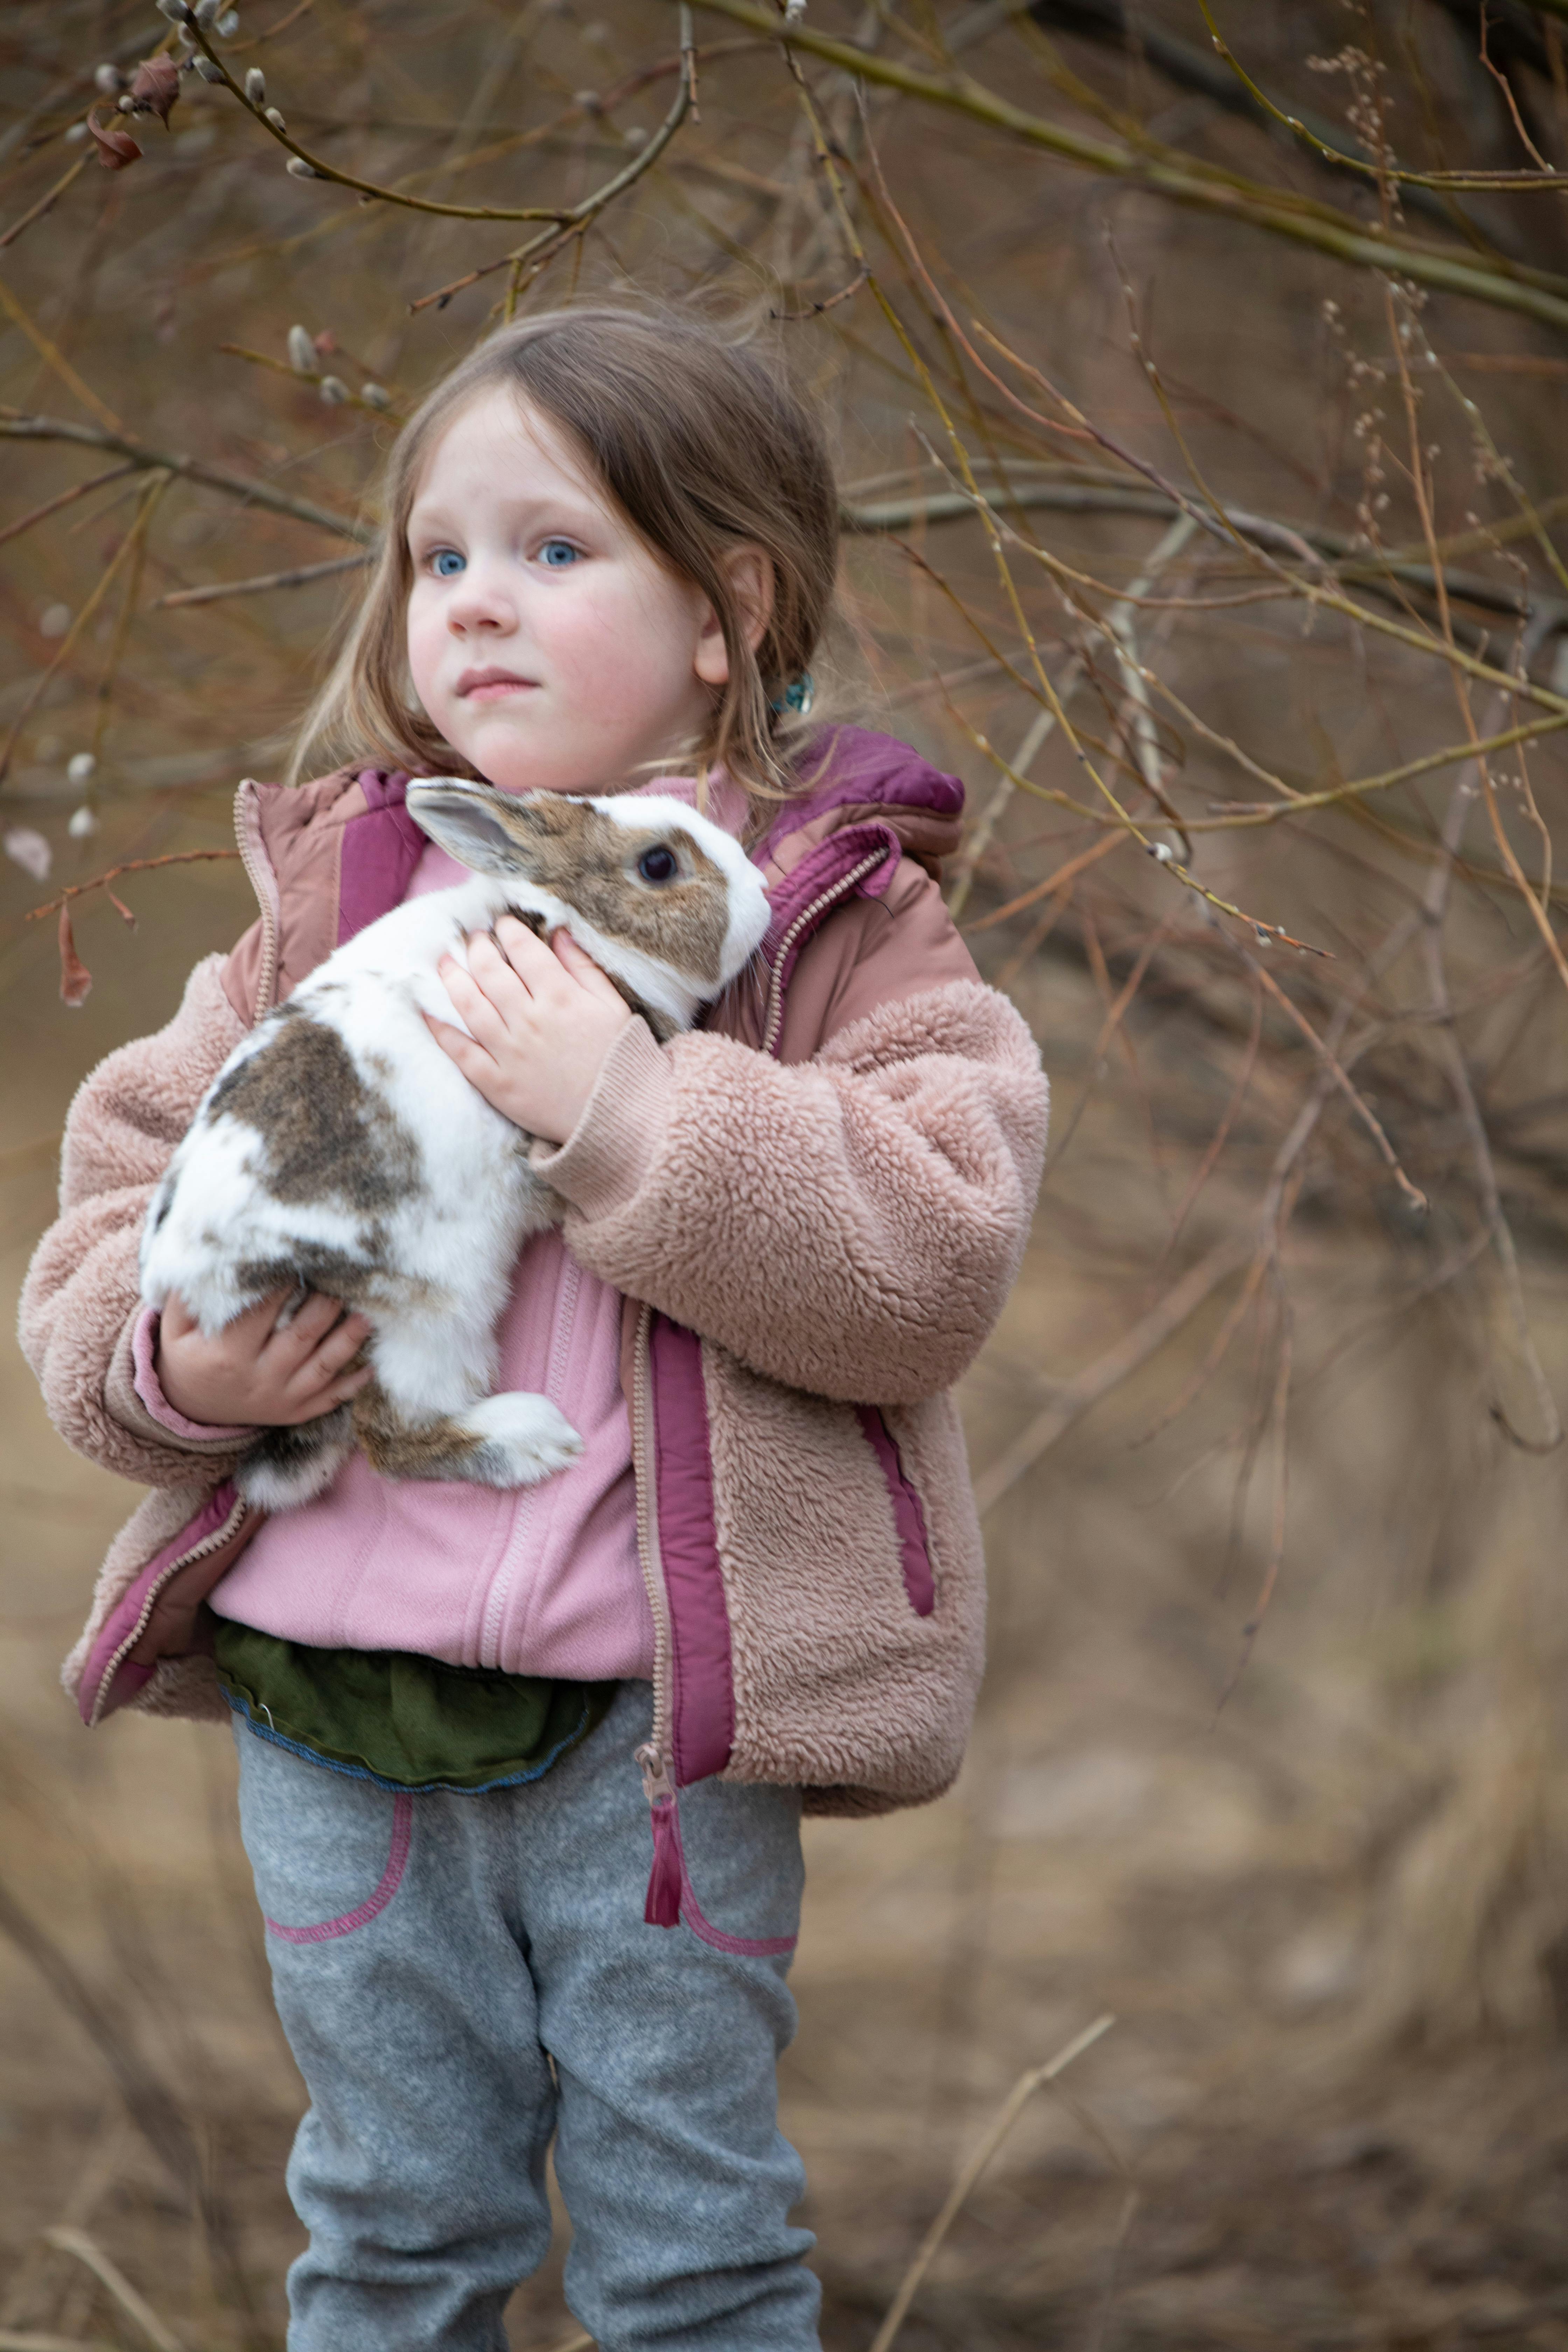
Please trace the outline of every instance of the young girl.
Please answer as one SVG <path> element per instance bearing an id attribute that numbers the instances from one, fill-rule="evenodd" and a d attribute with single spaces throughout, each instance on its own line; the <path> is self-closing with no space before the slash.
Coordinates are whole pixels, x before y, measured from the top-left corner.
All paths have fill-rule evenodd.
<path id="1" fill-rule="evenodd" d="M 601 308 L 538 317 L 499 331 L 429 395 L 392 455 L 380 556 L 353 639 L 302 740 L 352 757 L 316 782 L 240 787 L 237 834 L 261 914 L 232 953 L 199 963 L 168 1026 L 110 1056 L 82 1087 L 67 1122 L 59 1220 L 39 1247 L 24 1300 L 24 1343 L 67 1440 L 153 1489 L 111 1549 L 67 1679 L 89 1724 L 121 1706 L 235 1722 L 242 1809 L 281 2017 L 310 2095 L 288 2181 L 310 2242 L 290 2273 L 291 2352 L 497 2352 L 507 2296 L 547 2251 L 546 2148 L 574 2223 L 567 2298 L 604 2352 L 798 2352 L 817 2343 L 809 2233 L 789 2224 L 803 2173 L 775 2125 L 775 2063 L 795 2022 L 786 1984 L 802 1889 L 800 1813 L 869 1814 L 935 1798 L 958 1772 L 982 1662 L 983 1563 L 951 1387 L 987 1336 L 1016 1269 L 1040 1169 L 1047 1103 L 1035 1045 L 1012 1007 L 978 981 L 935 880 L 958 833 L 963 787 L 889 738 L 797 723 L 837 569 L 837 496 L 819 434 L 778 375 L 700 326 Z M 662 1047 L 581 950 L 504 919 L 443 976 L 468 1029 L 436 1032 L 471 1084 L 529 1135 L 566 1219 L 524 1249 L 501 1332 L 500 1387 L 548 1392 L 586 1441 L 576 1463 L 527 1492 L 383 1480 L 355 1454 L 319 1500 L 268 1520 L 237 1497 L 228 1474 L 258 1426 L 305 1423 L 355 1392 L 368 1327 L 329 1297 L 271 1298 L 208 1341 L 174 1304 L 160 1322 L 139 1309 L 136 1254 L 144 1206 L 208 1082 L 248 1026 L 344 940 L 406 897 L 461 877 L 403 811 L 407 779 L 458 772 L 511 792 L 683 791 L 750 846 L 774 907 L 761 971 Z"/>

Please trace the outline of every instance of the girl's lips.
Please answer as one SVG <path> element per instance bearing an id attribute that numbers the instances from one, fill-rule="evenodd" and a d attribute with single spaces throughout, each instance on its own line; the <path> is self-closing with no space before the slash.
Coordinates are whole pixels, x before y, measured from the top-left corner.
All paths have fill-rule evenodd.
<path id="1" fill-rule="evenodd" d="M 490 702 L 512 696 L 537 690 L 534 681 L 521 679 L 497 679 L 475 685 L 463 693 L 460 698 L 471 704 Z"/>

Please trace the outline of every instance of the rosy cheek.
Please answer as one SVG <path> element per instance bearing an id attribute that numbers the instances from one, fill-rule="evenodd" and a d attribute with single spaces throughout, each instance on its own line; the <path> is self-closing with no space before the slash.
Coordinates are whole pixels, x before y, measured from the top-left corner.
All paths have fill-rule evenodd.
<path id="1" fill-rule="evenodd" d="M 438 690 L 442 634 L 438 618 L 434 614 L 415 609 L 410 612 L 406 632 L 406 643 L 410 672 L 421 700 L 427 702 Z"/>

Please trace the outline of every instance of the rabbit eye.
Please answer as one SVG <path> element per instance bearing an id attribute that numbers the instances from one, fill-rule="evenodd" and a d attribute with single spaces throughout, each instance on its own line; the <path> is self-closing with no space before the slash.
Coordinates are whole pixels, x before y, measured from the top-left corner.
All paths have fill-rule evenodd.
<path id="1" fill-rule="evenodd" d="M 657 885 L 668 883 L 676 877 L 679 869 L 676 856 L 665 845 L 657 845 L 645 850 L 639 856 L 637 866 L 637 874 L 647 882 Z"/>

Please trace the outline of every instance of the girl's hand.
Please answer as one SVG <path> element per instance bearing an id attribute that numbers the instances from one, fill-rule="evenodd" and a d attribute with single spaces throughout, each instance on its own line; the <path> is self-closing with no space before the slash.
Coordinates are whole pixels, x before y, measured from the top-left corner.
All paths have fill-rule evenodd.
<path id="1" fill-rule="evenodd" d="M 611 1046 L 633 1014 L 615 986 L 567 933 L 559 930 L 548 946 L 515 917 L 501 916 L 492 934 L 474 934 L 468 941 L 469 969 L 447 956 L 438 966 L 439 977 L 473 1035 L 426 1015 L 436 1041 L 493 1108 L 527 1132 L 556 1146 L 565 1141 L 575 1127 Z"/>
<path id="2" fill-rule="evenodd" d="M 311 1292 L 290 1320 L 279 1327 L 278 1317 L 295 1291 L 284 1286 L 237 1318 L 212 1339 L 205 1338 L 177 1297 L 171 1297 L 162 1314 L 155 1368 L 164 1396 L 175 1411 L 193 1422 L 218 1426 L 296 1425 L 318 1418 L 355 1394 L 373 1376 L 372 1366 L 350 1367 L 373 1328 L 364 1316 L 345 1313 L 341 1301 Z"/>

